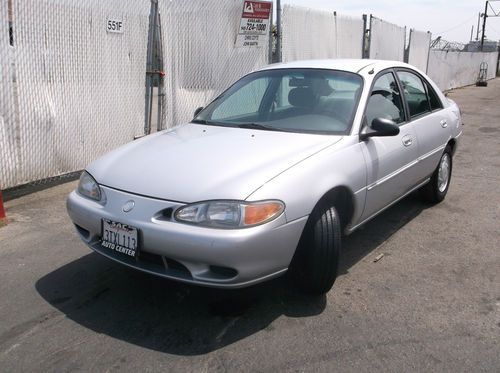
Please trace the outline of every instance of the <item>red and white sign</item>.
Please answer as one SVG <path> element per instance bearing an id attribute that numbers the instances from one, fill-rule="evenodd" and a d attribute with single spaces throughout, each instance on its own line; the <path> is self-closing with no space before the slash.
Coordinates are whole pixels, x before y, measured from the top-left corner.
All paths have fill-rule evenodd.
<path id="1" fill-rule="evenodd" d="M 272 2 L 270 1 L 244 0 L 242 15 L 235 46 L 240 47 L 258 47 L 267 46 L 268 44 L 270 21 L 272 14 Z"/>

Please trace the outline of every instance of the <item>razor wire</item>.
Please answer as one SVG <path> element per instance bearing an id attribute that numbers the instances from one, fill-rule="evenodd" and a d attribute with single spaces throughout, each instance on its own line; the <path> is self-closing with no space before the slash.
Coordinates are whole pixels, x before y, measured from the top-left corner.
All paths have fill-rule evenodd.
<path id="1" fill-rule="evenodd" d="M 466 45 L 463 43 L 458 42 L 448 41 L 444 39 L 440 36 L 439 35 L 436 39 L 432 40 L 431 44 L 431 48 L 434 50 L 453 51 L 463 51 L 466 49 Z"/>

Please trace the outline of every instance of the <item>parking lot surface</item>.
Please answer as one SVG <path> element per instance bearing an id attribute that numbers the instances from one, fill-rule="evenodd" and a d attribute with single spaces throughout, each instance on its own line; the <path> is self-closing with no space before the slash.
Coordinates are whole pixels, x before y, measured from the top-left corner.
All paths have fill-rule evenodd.
<path id="1" fill-rule="evenodd" d="M 470 87 L 454 91 L 450 95 L 461 107 L 465 124 L 461 143 L 454 160 L 452 181 L 446 201 L 436 206 L 424 205 L 415 195 L 406 198 L 345 239 L 339 279 L 326 297 L 307 297 L 296 293 L 283 278 L 247 289 L 226 291 L 183 285 L 136 272 L 91 252 L 78 238 L 65 210 L 65 197 L 77 184 L 72 182 L 10 200 L 6 204 L 10 224 L 0 230 L 0 372 L 23 371 L 284 371 L 500 371 L 500 104 L 500 83 L 498 79 L 490 82 L 487 88 Z"/>

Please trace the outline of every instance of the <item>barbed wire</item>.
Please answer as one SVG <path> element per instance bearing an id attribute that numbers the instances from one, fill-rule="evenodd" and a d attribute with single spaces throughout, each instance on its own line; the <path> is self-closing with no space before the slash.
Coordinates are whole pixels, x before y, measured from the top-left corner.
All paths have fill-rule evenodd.
<path id="1" fill-rule="evenodd" d="M 464 43 L 449 41 L 447 41 L 440 36 L 435 39 L 431 41 L 431 49 L 447 51 L 461 51 L 465 50 L 466 45 Z"/>

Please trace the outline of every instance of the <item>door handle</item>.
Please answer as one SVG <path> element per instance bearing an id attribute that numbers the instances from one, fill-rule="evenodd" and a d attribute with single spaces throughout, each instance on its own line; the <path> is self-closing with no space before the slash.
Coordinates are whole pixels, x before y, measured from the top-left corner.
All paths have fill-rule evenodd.
<path id="1" fill-rule="evenodd" d="M 409 135 L 407 135 L 403 137 L 402 140 L 403 145 L 407 147 L 411 145 L 413 141 L 411 136 Z"/>
<path id="2" fill-rule="evenodd" d="M 440 123 L 443 128 L 446 128 L 448 125 L 446 120 L 441 120 Z"/>

